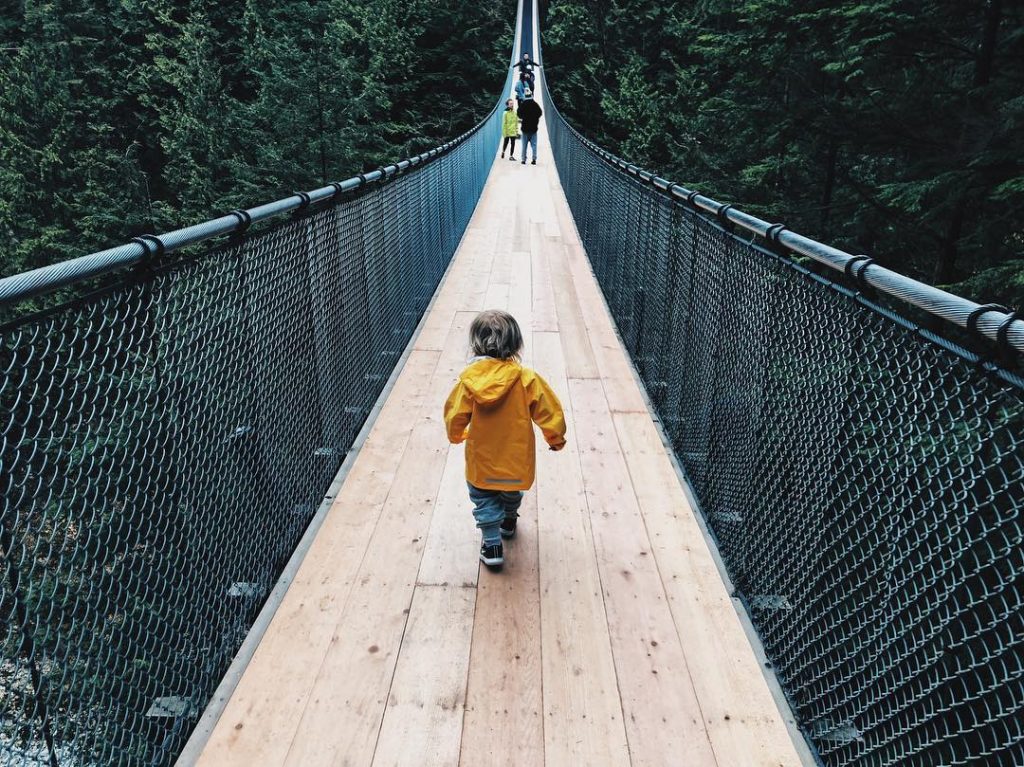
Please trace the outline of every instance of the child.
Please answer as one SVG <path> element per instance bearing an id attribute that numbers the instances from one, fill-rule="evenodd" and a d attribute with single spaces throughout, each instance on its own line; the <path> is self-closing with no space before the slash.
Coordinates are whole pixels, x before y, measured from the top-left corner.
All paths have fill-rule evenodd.
<path id="1" fill-rule="evenodd" d="M 506 108 L 503 117 L 502 127 L 503 143 L 500 158 L 504 158 L 505 150 L 511 143 L 510 154 L 509 160 L 515 160 L 514 154 L 516 141 L 519 135 L 518 116 L 516 112 L 513 108 L 513 101 L 510 97 L 506 103 Z"/>
<path id="2" fill-rule="evenodd" d="M 498 568 L 504 563 L 502 539 L 514 537 L 523 491 L 532 487 L 535 470 L 535 440 L 532 421 L 539 426 L 550 449 L 556 451 L 564 448 L 566 427 L 562 408 L 554 392 L 538 374 L 519 364 L 523 341 L 517 321 L 505 311 L 487 310 L 478 315 L 471 324 L 470 339 L 474 355 L 443 407 L 449 441 L 455 443 L 466 441 L 466 475 L 470 498 L 475 506 L 473 513 L 482 534 L 480 558 L 486 566 Z"/>

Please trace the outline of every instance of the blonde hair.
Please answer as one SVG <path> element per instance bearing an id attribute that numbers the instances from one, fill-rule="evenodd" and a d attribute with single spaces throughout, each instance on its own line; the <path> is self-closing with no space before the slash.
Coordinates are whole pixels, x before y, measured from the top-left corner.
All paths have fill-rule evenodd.
<path id="1" fill-rule="evenodd" d="M 470 344 L 474 355 L 494 357 L 500 359 L 513 359 L 518 361 L 523 347 L 523 337 L 519 326 L 512 314 L 499 310 L 486 310 L 475 317 L 470 327 Z"/>

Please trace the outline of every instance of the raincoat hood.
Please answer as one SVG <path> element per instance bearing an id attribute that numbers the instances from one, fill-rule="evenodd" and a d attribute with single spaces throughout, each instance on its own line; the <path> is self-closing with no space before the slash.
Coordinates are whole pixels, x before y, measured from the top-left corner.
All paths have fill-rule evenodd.
<path id="1" fill-rule="evenodd" d="M 521 379 L 522 369 L 518 363 L 512 360 L 504 360 L 487 357 L 474 359 L 461 375 L 460 379 L 476 402 L 483 405 L 493 404 L 503 399 L 514 384 Z"/>

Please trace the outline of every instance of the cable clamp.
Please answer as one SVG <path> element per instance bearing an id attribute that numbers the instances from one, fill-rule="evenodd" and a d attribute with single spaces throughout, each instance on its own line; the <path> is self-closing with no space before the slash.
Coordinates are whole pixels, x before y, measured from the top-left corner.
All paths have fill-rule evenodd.
<path id="1" fill-rule="evenodd" d="M 731 230 L 735 225 L 729 220 L 727 215 L 729 210 L 733 209 L 733 204 L 724 204 L 717 209 L 714 214 L 722 227 Z"/>
<path id="2" fill-rule="evenodd" d="M 343 185 L 339 182 L 332 182 L 328 185 L 334 189 L 334 192 L 331 197 L 331 201 L 336 200 L 342 195 L 343 191 Z"/>
<path id="3" fill-rule="evenodd" d="M 145 258 L 158 257 L 165 253 L 165 245 L 159 237 L 151 234 L 145 234 L 132 238 L 131 241 L 140 245 L 145 249 Z"/>
<path id="4" fill-rule="evenodd" d="M 252 222 L 251 216 L 246 210 L 237 209 L 230 212 L 228 215 L 234 216 L 237 220 L 238 224 L 233 232 L 234 235 L 241 235 L 249 228 Z"/>
<path id="5" fill-rule="evenodd" d="M 685 198 L 688 203 L 696 208 L 695 198 L 701 194 L 698 191 L 694 190 L 688 193 Z"/>
<path id="6" fill-rule="evenodd" d="M 786 225 L 781 223 L 777 223 L 770 226 L 765 233 L 765 237 L 767 241 L 779 247 L 783 247 L 779 241 L 779 236 L 781 232 L 787 229 Z"/>
<path id="7" fill-rule="evenodd" d="M 1002 305 L 993 303 L 989 303 L 980 306 L 970 312 L 965 323 L 965 327 L 972 335 L 981 335 L 977 325 L 980 318 L 983 314 L 990 312 L 1011 313 L 1010 309 Z"/>
<path id="8" fill-rule="evenodd" d="M 877 262 L 867 255 L 858 255 L 850 259 L 844 267 L 844 273 L 862 292 L 870 290 L 871 286 L 866 282 L 865 275 L 866 269 Z"/>

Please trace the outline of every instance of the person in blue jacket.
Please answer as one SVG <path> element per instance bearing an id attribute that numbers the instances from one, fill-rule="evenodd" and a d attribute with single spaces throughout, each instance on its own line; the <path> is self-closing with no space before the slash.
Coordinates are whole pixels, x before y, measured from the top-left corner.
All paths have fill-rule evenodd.
<path id="1" fill-rule="evenodd" d="M 525 91 L 530 89 L 524 74 L 515 84 L 515 91 L 517 107 L 525 100 Z"/>

